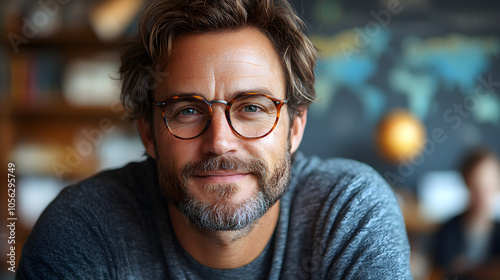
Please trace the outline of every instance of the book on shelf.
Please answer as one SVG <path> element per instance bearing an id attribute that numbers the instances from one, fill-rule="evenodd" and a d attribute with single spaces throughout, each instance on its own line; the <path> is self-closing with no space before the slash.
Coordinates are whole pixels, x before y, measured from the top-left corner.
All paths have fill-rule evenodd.
<path id="1" fill-rule="evenodd" d="M 12 99 L 14 106 L 25 107 L 34 107 L 46 105 L 55 100 L 60 98 L 60 86 L 63 69 L 63 64 L 60 55 L 53 51 L 34 51 L 36 52 L 22 53 L 11 55 L 11 85 Z"/>
<path id="2" fill-rule="evenodd" d="M 54 104 L 66 103 L 78 107 L 111 107 L 114 101 L 118 100 L 120 91 L 119 82 L 113 78 L 118 77 L 119 59 L 118 54 L 110 53 L 101 53 L 66 59 L 55 50 L 48 49 L 29 52 L 23 52 L 11 56 L 10 62 L 11 74 L 10 80 L 13 104 L 17 107 L 27 107 L 31 108 L 48 107 Z"/>
<path id="3" fill-rule="evenodd" d="M 0 100 L 4 101 L 7 97 L 8 93 L 10 89 L 10 71 L 9 67 L 10 67 L 7 53 L 4 48 L 0 47 Z"/>

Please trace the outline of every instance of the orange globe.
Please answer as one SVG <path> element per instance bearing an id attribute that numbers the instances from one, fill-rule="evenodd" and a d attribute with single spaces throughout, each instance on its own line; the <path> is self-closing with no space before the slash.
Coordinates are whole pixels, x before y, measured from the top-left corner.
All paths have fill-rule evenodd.
<path id="1" fill-rule="evenodd" d="M 384 158 L 394 163 L 398 163 L 407 161 L 420 153 L 423 146 L 425 144 L 426 134 L 425 128 L 421 122 L 412 114 L 408 110 L 398 109 L 390 112 L 382 119 L 378 126 L 376 138 L 377 148 Z"/>

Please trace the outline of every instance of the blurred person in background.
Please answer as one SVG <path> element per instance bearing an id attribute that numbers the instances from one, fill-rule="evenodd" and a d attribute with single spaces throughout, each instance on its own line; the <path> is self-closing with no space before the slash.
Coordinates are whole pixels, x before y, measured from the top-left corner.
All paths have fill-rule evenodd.
<path id="1" fill-rule="evenodd" d="M 470 153 L 462 165 L 461 172 L 464 180 L 469 190 L 470 198 L 466 212 L 450 220 L 438 231 L 435 246 L 435 259 L 438 270 L 442 274 L 450 279 L 500 279 L 500 223 L 496 221 L 494 215 L 496 195 L 500 189 L 500 162 L 497 156 L 489 150 L 483 149 L 477 149 Z"/>

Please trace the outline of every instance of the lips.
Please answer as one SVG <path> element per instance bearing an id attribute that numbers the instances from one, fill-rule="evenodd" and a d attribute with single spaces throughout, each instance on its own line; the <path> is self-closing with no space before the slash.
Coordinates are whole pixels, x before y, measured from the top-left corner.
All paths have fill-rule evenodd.
<path id="1" fill-rule="evenodd" d="M 248 173 L 242 172 L 235 172 L 224 170 L 219 170 L 221 171 L 216 171 L 200 172 L 196 174 L 194 174 L 194 176 L 199 177 L 203 177 L 220 176 L 232 176 L 241 175 L 245 175 Z"/>
<path id="2" fill-rule="evenodd" d="M 238 181 L 250 174 L 241 172 L 222 171 L 211 171 L 207 172 L 203 172 L 195 174 L 192 177 L 196 180 L 200 180 L 209 182 L 214 183 L 230 183 Z"/>
<path id="3" fill-rule="evenodd" d="M 264 178 L 267 170 L 264 161 L 257 159 L 246 159 L 235 157 L 208 157 L 191 162 L 187 164 L 182 168 L 181 173 L 186 186 L 189 186 L 192 182 L 200 186 L 214 184 L 228 184 L 243 183 L 244 180 L 247 183 L 253 183 L 255 179 L 259 182 Z"/>

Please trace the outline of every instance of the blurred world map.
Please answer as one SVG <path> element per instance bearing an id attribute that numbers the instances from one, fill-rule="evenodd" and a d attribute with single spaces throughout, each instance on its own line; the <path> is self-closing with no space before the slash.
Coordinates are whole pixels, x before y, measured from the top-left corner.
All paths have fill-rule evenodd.
<path id="1" fill-rule="evenodd" d="M 395 93 L 404 95 L 409 109 L 423 121 L 427 118 L 437 94 L 457 90 L 465 97 L 476 94 L 476 90 L 489 90 L 477 87 L 480 77 L 486 80 L 493 60 L 500 52 L 500 39 L 493 37 L 474 37 L 452 34 L 441 37 L 434 37 L 424 39 L 411 35 L 403 39 L 400 50 L 396 55 L 395 62 L 388 71 L 387 86 Z M 316 89 L 320 102 L 312 112 L 319 115 L 324 114 L 335 95 L 341 88 L 355 95 L 363 105 L 365 117 L 369 121 L 378 121 L 387 107 L 387 94 L 381 89 L 371 84 L 369 80 L 379 69 L 380 56 L 387 52 L 391 34 L 390 29 L 381 29 L 376 36 L 368 36 L 357 28 L 344 31 L 331 37 L 315 37 L 314 41 L 321 54 L 317 69 L 317 78 Z M 491 123 L 497 126 L 500 125 L 500 98 L 492 92 L 481 95 L 471 112 L 475 120 L 480 123 Z M 447 108 L 433 108 L 438 111 Z"/>

